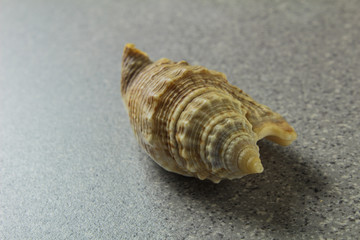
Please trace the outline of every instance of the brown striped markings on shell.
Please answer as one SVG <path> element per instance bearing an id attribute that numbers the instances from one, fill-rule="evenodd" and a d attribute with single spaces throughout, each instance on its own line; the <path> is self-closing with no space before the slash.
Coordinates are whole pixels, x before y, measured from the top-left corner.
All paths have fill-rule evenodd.
<path id="1" fill-rule="evenodd" d="M 297 138 L 296 131 L 279 114 L 274 112 L 268 107 L 258 103 L 240 89 L 228 83 L 226 76 L 222 73 L 207 69 L 201 66 L 191 66 L 186 61 L 174 62 L 165 58 L 152 62 L 147 54 L 135 48 L 134 44 L 127 44 L 124 49 L 122 68 L 121 93 L 130 118 L 131 125 L 138 141 L 154 161 L 167 170 L 187 176 L 192 176 L 202 179 L 208 179 L 216 183 L 224 179 L 235 179 L 249 174 L 262 172 L 263 168 L 259 156 L 259 150 L 256 142 L 262 138 L 266 138 L 281 145 L 288 145 Z"/>

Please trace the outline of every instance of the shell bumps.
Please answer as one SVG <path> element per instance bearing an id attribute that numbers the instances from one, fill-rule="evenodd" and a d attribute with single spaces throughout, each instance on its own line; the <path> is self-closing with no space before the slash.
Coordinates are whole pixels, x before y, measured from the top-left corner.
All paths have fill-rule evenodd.
<path id="1" fill-rule="evenodd" d="M 229 84 L 224 74 L 198 66 L 192 66 L 184 61 L 176 62 L 163 58 L 154 62 L 150 60 L 147 54 L 135 48 L 134 44 L 127 44 L 124 50 L 122 68 L 121 93 L 130 118 L 131 125 L 140 144 L 155 162 L 167 170 L 187 176 L 193 176 L 202 180 L 207 179 L 217 183 L 224 179 L 235 179 L 249 174 L 262 172 L 263 168 L 259 156 L 258 140 L 266 138 L 281 145 L 288 145 L 297 138 L 296 131 L 279 114 L 274 112 L 267 106 L 257 103 L 248 95 L 238 88 Z"/>

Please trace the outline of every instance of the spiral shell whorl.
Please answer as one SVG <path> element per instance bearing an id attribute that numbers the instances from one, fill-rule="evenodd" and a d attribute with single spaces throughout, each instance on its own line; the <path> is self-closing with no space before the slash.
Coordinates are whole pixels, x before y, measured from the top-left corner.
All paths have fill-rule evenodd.
<path id="1" fill-rule="evenodd" d="M 195 175 L 201 179 L 208 178 L 216 182 L 223 178 L 236 177 L 240 177 L 252 172 L 241 162 L 236 161 L 239 157 L 240 153 L 246 149 L 253 148 L 257 151 L 256 140 L 257 136 L 252 132 L 251 125 L 245 117 L 241 109 L 241 103 L 231 97 L 227 94 L 220 91 L 209 91 L 198 96 L 188 103 L 177 122 L 176 131 L 176 135 L 177 149 L 172 150 L 179 151 L 179 155 L 183 160 L 187 160 L 182 168 L 187 170 L 189 175 Z M 243 157 L 240 161 L 247 161 Z M 257 158 L 258 154 L 254 151 Z"/>

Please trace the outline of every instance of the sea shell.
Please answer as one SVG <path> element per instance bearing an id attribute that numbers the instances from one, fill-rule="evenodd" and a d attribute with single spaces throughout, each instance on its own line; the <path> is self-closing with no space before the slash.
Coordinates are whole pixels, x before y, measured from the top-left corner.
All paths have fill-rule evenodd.
<path id="1" fill-rule="evenodd" d="M 233 179 L 242 177 L 248 174 L 263 172 L 263 168 L 259 156 L 259 149 L 256 142 L 264 137 L 281 145 L 288 145 L 297 138 L 296 131 L 279 114 L 274 112 L 267 106 L 257 103 L 248 95 L 238 88 L 228 83 L 226 76 L 222 73 L 207 69 L 201 66 L 191 66 L 186 61 L 174 62 L 165 58 L 152 63 L 147 54 L 135 48 L 134 44 L 127 44 L 124 49 L 122 67 L 121 93 L 137 140 L 154 161 L 167 170 L 186 176 L 193 176 L 202 180 L 207 179 L 217 183 L 224 179 Z"/>

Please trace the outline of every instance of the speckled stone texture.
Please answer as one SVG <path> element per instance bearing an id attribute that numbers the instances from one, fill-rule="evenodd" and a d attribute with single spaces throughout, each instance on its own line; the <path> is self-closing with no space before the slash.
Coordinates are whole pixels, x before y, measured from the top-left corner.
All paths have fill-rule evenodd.
<path id="1" fill-rule="evenodd" d="M 326 239 L 357 239 L 360 233 L 359 153 L 360 121 L 360 1 L 354 1 L 213 1 L 94 1 L 35 1 L 3 0 L 0 12 L 0 239 Z M 154 59 L 165 57 L 175 60 L 184 60 L 226 73 L 230 82 L 241 88 L 258 101 L 267 105 L 284 116 L 297 130 L 299 137 L 293 145 L 284 148 L 265 141 L 259 142 L 261 156 L 265 169 L 264 173 L 218 184 L 184 177 L 164 171 L 145 155 L 136 142 L 120 94 L 120 70 L 122 49 L 127 42 L 134 43 Z"/>

